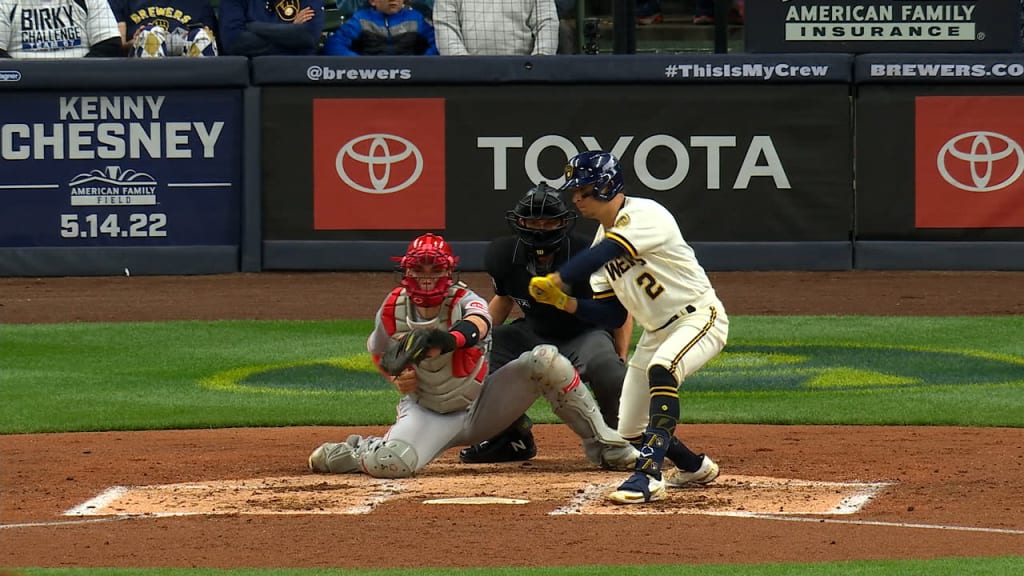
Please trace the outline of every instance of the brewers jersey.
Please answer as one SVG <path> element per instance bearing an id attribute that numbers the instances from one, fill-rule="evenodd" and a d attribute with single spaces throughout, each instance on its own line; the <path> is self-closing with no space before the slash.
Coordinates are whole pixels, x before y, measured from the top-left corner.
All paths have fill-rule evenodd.
<path id="1" fill-rule="evenodd" d="M 36 59 L 76 58 L 85 56 L 93 45 L 112 38 L 120 38 L 120 33 L 112 11 L 107 0 L 0 0 L 0 49 L 6 50 L 13 58 Z"/>
<path id="2" fill-rule="evenodd" d="M 205 26 L 216 32 L 216 21 L 210 0 L 170 0 L 163 2 L 156 0 L 109 0 L 117 21 L 126 23 L 126 35 L 128 40 L 134 39 L 137 29 L 148 24 L 156 24 L 171 33 L 180 28 L 188 29 Z"/>
<path id="3" fill-rule="evenodd" d="M 689 306 L 699 306 L 715 296 L 705 271 L 698 262 L 692 249 L 684 240 L 674 216 L 659 203 L 645 198 L 627 197 L 612 227 L 607 229 L 599 225 L 594 245 L 607 238 L 621 245 L 625 250 L 625 254 L 609 262 L 591 276 L 591 283 L 596 299 L 613 292 L 626 309 L 632 313 L 636 322 L 648 331 L 654 331 L 665 326 L 671 319 Z"/>

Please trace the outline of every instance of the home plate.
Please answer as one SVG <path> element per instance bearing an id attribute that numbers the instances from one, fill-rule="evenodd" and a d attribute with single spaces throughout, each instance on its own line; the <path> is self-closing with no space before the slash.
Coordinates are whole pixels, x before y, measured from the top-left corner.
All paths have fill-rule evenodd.
<path id="1" fill-rule="evenodd" d="M 618 483 L 592 484 L 576 496 L 570 504 L 553 511 L 552 515 L 569 514 L 698 514 L 747 516 L 770 515 L 845 515 L 857 512 L 881 491 L 888 483 L 813 481 L 755 476 L 723 475 L 710 485 L 681 488 L 668 488 L 668 496 L 664 500 L 638 505 L 618 505 L 607 500 L 606 496 L 617 487 Z"/>
<path id="2" fill-rule="evenodd" d="M 454 497 L 452 498 L 447 498 L 424 500 L 423 504 L 450 504 L 473 505 L 506 504 L 511 504 L 516 505 L 529 503 L 529 500 L 521 499 L 497 497 Z"/>

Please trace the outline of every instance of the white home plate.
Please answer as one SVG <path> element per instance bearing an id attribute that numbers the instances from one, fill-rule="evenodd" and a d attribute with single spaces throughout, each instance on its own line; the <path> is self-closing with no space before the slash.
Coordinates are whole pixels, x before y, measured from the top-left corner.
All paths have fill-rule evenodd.
<path id="1" fill-rule="evenodd" d="M 423 504 L 450 504 L 473 505 L 500 504 L 511 504 L 516 505 L 529 503 L 529 500 L 522 499 L 495 497 L 454 497 L 452 498 L 446 498 L 425 500 Z"/>

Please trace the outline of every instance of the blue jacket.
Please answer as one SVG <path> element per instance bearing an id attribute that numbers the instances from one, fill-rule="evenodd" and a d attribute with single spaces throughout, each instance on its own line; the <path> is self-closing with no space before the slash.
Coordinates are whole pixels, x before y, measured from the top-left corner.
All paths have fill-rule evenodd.
<path id="1" fill-rule="evenodd" d="M 327 55 L 437 55 L 434 28 L 426 21 L 421 13 L 407 6 L 400 11 L 389 16 L 371 7 L 358 10 L 336 31 L 327 38 L 322 52 Z"/>
<path id="2" fill-rule="evenodd" d="M 257 56 L 274 54 L 297 55 L 315 54 L 324 26 L 324 0 L 221 0 L 219 24 L 221 41 L 225 53 L 231 55 Z M 292 23 L 299 11 L 308 6 L 316 12 L 312 20 L 299 25 Z"/>

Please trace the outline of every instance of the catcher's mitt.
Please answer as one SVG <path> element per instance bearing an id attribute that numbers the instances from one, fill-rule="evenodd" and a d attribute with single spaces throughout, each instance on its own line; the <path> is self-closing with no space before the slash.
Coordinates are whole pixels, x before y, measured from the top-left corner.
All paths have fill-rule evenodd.
<path id="1" fill-rule="evenodd" d="M 380 360 L 380 366 L 383 371 L 393 376 L 398 376 L 406 369 L 418 363 L 428 356 L 431 349 L 436 348 L 443 354 L 454 349 L 454 337 L 446 331 L 435 329 L 415 329 L 400 338 L 391 341 Z"/>

